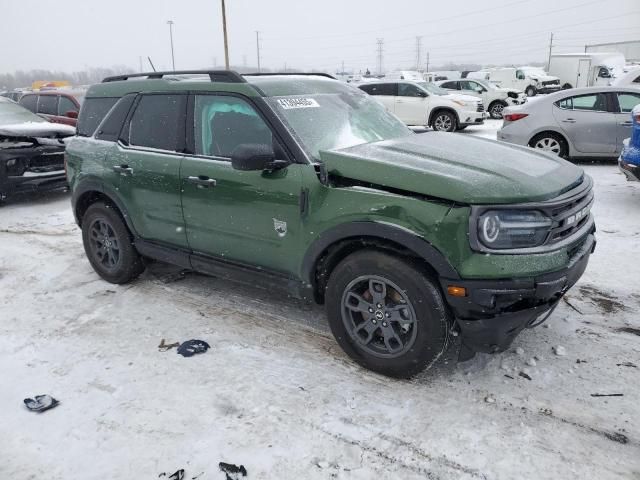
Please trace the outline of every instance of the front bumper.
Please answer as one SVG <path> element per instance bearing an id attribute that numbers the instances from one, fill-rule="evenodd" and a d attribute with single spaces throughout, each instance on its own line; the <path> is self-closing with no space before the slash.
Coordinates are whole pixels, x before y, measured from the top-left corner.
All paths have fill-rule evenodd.
<path id="1" fill-rule="evenodd" d="M 596 243 L 593 232 L 572 252 L 568 266 L 561 270 L 531 278 L 519 278 L 493 281 L 475 280 L 464 281 L 441 279 L 443 291 L 447 292 L 447 286 L 452 285 L 464 287 L 467 293 L 466 297 L 458 297 L 447 294 L 447 300 L 455 316 L 462 338 L 462 344 L 468 351 L 475 352 L 495 353 L 506 350 L 522 330 L 533 325 L 544 315 L 554 308 L 565 293 L 575 284 L 585 271 L 590 254 L 594 251 Z"/>
<path id="2" fill-rule="evenodd" d="M 625 157 L 625 152 L 623 152 L 623 155 L 619 158 L 618 163 L 619 170 L 626 176 L 628 181 L 640 181 L 640 150 L 636 149 L 638 153 L 637 158 L 637 162 L 630 163 Z"/>
<path id="3" fill-rule="evenodd" d="M 562 90 L 562 87 L 559 85 L 553 85 L 549 86 L 544 86 L 536 87 L 537 94 L 538 93 L 542 94 L 553 93 Z"/>
<path id="4" fill-rule="evenodd" d="M 487 115 L 485 111 L 465 110 L 459 113 L 459 126 L 482 125 Z"/>

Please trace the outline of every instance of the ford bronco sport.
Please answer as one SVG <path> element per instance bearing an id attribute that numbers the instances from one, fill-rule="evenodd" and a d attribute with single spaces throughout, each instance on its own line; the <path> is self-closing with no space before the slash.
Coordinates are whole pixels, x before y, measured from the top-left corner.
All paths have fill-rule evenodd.
<path id="1" fill-rule="evenodd" d="M 230 71 L 145 73 L 108 78 L 89 89 L 79 117 L 78 135 L 69 143 L 66 154 L 73 209 L 90 263 L 100 276 L 111 283 L 126 283 L 143 272 L 148 257 L 204 273 L 254 283 L 258 281 L 325 304 L 331 331 L 348 355 L 363 366 L 388 375 L 408 377 L 432 365 L 447 348 L 451 335 L 459 334 L 464 354 L 504 351 L 522 329 L 541 323 L 583 273 L 595 245 L 592 182 L 578 166 L 530 149 L 477 138 L 437 132 L 415 134 L 364 92 L 325 75 L 240 74 Z"/>

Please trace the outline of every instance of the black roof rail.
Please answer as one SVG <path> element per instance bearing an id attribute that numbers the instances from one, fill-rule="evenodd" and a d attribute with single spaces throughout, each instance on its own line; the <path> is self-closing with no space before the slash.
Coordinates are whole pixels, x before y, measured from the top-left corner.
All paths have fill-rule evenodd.
<path id="1" fill-rule="evenodd" d="M 322 72 L 285 72 L 281 73 L 275 72 L 271 72 L 267 73 L 263 72 L 258 72 L 254 73 L 246 73 L 242 76 L 297 76 L 295 75 L 302 76 L 321 76 L 336 80 L 338 79 L 330 74 Z"/>
<path id="2" fill-rule="evenodd" d="M 192 75 L 197 74 L 209 76 L 212 82 L 241 83 L 246 83 L 246 80 L 237 72 L 230 70 L 181 70 L 179 71 L 170 71 L 154 72 L 127 74 L 107 77 L 102 80 L 103 83 L 118 81 L 125 81 L 131 78 L 138 78 L 145 77 L 148 79 L 161 79 L 166 76 L 181 75 Z"/>

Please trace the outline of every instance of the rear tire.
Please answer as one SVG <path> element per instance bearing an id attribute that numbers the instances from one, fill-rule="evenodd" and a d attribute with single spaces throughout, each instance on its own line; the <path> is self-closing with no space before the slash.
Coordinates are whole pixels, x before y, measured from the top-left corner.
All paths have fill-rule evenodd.
<path id="1" fill-rule="evenodd" d="M 529 147 L 540 149 L 554 154 L 563 158 L 568 158 L 568 145 L 564 138 L 559 134 L 552 132 L 542 132 L 532 138 L 529 143 Z"/>
<path id="2" fill-rule="evenodd" d="M 91 205 L 87 210 L 82 219 L 82 235 L 85 252 L 89 261 L 94 269 L 102 278 L 111 283 L 118 284 L 127 283 L 137 277 L 144 271 L 145 267 L 141 257 L 133 245 L 131 234 L 115 207 L 99 202 Z"/>
<path id="3" fill-rule="evenodd" d="M 457 120 L 456 116 L 452 113 L 447 111 L 438 111 L 433 117 L 431 124 L 432 128 L 437 131 L 450 132 L 456 131 L 457 127 Z"/>
<path id="4" fill-rule="evenodd" d="M 507 103 L 500 100 L 496 100 L 490 104 L 488 110 L 490 115 L 492 119 L 503 119 L 503 111 L 506 106 L 507 108 Z"/>
<path id="5" fill-rule="evenodd" d="M 452 320 L 439 289 L 434 281 L 406 261 L 379 251 L 363 250 L 350 255 L 339 263 L 331 273 L 325 297 L 327 314 L 332 333 L 346 354 L 363 367 L 388 376 L 404 378 L 410 377 L 433 365 L 447 348 L 449 331 Z"/>

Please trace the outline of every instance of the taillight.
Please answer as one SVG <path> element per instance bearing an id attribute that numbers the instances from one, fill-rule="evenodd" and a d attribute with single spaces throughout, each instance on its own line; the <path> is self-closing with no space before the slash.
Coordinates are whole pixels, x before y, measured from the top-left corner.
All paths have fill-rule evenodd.
<path id="1" fill-rule="evenodd" d="M 636 123 L 640 123 L 640 113 L 636 113 L 638 114 L 634 114 L 633 117 Z"/>
<path id="2" fill-rule="evenodd" d="M 530 114 L 520 113 L 510 113 L 512 114 L 507 114 L 503 115 L 504 120 L 512 122 L 526 117 Z"/>

